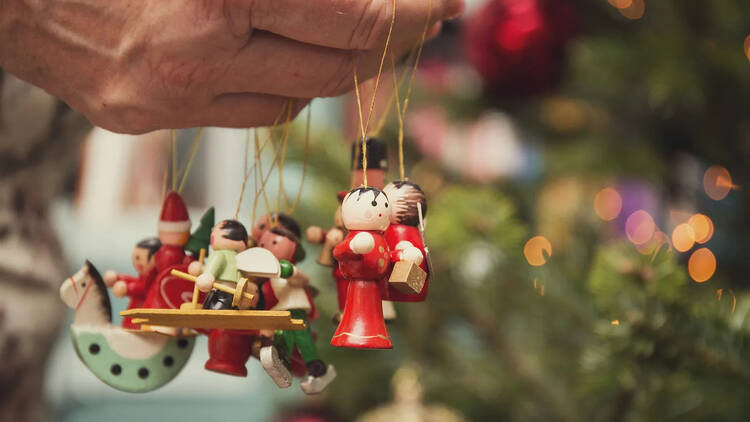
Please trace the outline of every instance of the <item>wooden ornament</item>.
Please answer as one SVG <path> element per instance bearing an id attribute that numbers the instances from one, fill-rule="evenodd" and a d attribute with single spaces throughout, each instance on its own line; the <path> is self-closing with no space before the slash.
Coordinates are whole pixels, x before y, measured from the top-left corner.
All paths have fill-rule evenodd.
<path id="1" fill-rule="evenodd" d="M 236 255 L 237 268 L 243 276 L 248 278 L 255 277 L 266 278 L 279 277 L 281 272 L 279 260 L 271 252 L 264 248 L 258 247 L 253 247 Z"/>
<path id="2" fill-rule="evenodd" d="M 410 261 L 399 261 L 395 263 L 389 279 L 389 284 L 401 292 L 407 294 L 417 294 L 421 292 L 428 274 L 417 265 Z"/>
<path id="3" fill-rule="evenodd" d="M 173 270 L 169 273 L 176 277 L 195 283 L 197 277 L 187 273 L 177 270 Z M 236 289 L 229 287 L 215 281 L 212 286 L 212 287 L 217 290 L 234 295 L 238 294 Z M 255 297 L 251 294 L 246 292 L 242 292 L 242 297 L 250 301 Z M 180 309 L 183 310 L 183 309 L 187 310 L 190 308 L 186 307 L 184 309 L 181 305 Z"/>
<path id="4" fill-rule="evenodd" d="M 159 334 L 124 329 L 111 323 L 111 309 L 106 287 L 95 267 L 91 263 L 87 262 L 77 273 L 65 280 L 60 289 L 60 295 L 64 303 L 75 311 L 73 324 L 71 326 L 71 335 L 76 352 L 83 363 L 98 378 L 115 389 L 127 392 L 146 392 L 154 390 L 166 384 L 179 374 L 189 358 L 195 343 L 193 337 L 169 337 Z"/>
<path id="5" fill-rule="evenodd" d="M 266 329 L 271 330 L 301 330 L 307 327 L 302 319 L 293 319 L 289 311 L 237 310 L 185 310 L 163 309 L 133 309 L 121 312 L 121 316 L 128 316 L 142 324 L 173 327 L 181 327 L 209 329 L 256 330 Z"/>

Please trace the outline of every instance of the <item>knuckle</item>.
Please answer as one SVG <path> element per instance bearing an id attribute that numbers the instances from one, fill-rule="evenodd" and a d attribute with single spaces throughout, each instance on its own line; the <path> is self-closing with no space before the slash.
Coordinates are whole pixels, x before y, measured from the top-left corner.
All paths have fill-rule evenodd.
<path id="1" fill-rule="evenodd" d="M 136 105 L 132 104 L 129 99 L 133 97 L 125 94 L 123 90 L 117 89 L 104 90 L 99 97 L 94 100 L 89 102 L 87 116 L 92 123 L 98 126 L 111 131 L 119 133 L 136 134 L 144 133 L 155 129 L 152 115 Z"/>
<path id="2" fill-rule="evenodd" d="M 346 51 L 341 56 L 334 72 L 332 72 L 328 80 L 324 85 L 320 93 L 320 96 L 325 97 L 334 97 L 345 93 L 349 91 L 353 85 L 353 81 L 355 61 L 355 51 Z"/>
<path id="3" fill-rule="evenodd" d="M 370 0 L 364 4 L 363 10 L 353 30 L 348 44 L 350 49 L 370 50 L 378 46 L 381 39 L 383 39 L 393 12 L 390 6 L 390 2 L 383 0 Z"/>

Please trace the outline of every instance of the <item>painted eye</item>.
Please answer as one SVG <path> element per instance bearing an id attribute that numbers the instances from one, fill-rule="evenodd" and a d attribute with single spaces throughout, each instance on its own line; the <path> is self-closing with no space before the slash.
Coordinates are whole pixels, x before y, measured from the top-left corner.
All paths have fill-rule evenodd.
<path id="1" fill-rule="evenodd" d="M 384 205 L 386 209 L 388 207 L 388 203 L 386 203 Z"/>
<path id="2" fill-rule="evenodd" d="M 260 243 L 259 247 L 260 245 L 260 247 L 264 247 L 264 243 Z"/>
<path id="3" fill-rule="evenodd" d="M 376 200 L 373 200 L 371 204 L 373 207 L 377 206 L 377 204 Z"/>
<path id="4" fill-rule="evenodd" d="M 265 229 L 265 224 L 260 224 L 259 227 L 262 231 L 263 230 Z"/>
<path id="5" fill-rule="evenodd" d="M 81 285 L 81 287 L 86 287 L 87 282 L 86 284 L 86 282 L 82 282 Z"/>

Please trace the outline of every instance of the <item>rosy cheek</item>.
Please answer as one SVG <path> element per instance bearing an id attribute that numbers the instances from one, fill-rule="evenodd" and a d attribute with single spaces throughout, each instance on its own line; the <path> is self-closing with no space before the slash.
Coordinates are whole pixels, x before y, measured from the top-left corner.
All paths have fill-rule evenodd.
<path id="1" fill-rule="evenodd" d="M 365 211 L 363 215 L 365 219 L 371 219 L 373 214 L 372 213 L 372 212 L 368 210 L 369 211 Z"/>

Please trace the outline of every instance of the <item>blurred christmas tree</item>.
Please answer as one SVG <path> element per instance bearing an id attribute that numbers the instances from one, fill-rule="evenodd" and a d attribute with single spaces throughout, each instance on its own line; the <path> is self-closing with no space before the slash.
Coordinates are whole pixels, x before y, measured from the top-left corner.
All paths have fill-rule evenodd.
<path id="1" fill-rule="evenodd" d="M 744 346 L 750 334 L 750 302 L 744 291 L 746 285 L 750 198 L 735 188 L 749 179 L 750 119 L 743 113 L 750 105 L 750 66 L 746 41 L 750 3 L 737 0 L 666 1 L 620 0 L 494 0 L 485 8 L 475 9 L 463 24 L 477 24 L 463 32 L 460 24 L 449 24 L 439 39 L 427 46 L 406 119 L 408 173 L 430 196 L 427 237 L 436 270 L 427 303 L 396 305 L 400 318 L 389 327 L 396 348 L 391 352 L 361 352 L 322 347 L 325 358 L 335 363 L 340 376 L 321 400 L 349 420 L 389 400 L 389 383 L 394 370 L 407 364 L 420 367 L 426 401 L 456 408 L 469 420 L 595 420 L 744 420 L 750 409 L 750 357 Z M 310 190 L 297 213 L 304 223 L 327 224 L 336 205 L 335 191 L 346 188 L 348 156 L 335 135 L 317 136 L 311 147 Z M 336 309 L 328 273 L 308 261 L 305 268 L 315 275 L 323 311 Z M 316 325 L 323 343 L 334 330 L 324 314 Z M 289 162 L 302 158 L 301 144 L 290 144 Z M 397 127 L 389 126 L 383 135 L 395 143 Z M 465 53 L 478 70 L 459 58 Z"/>

